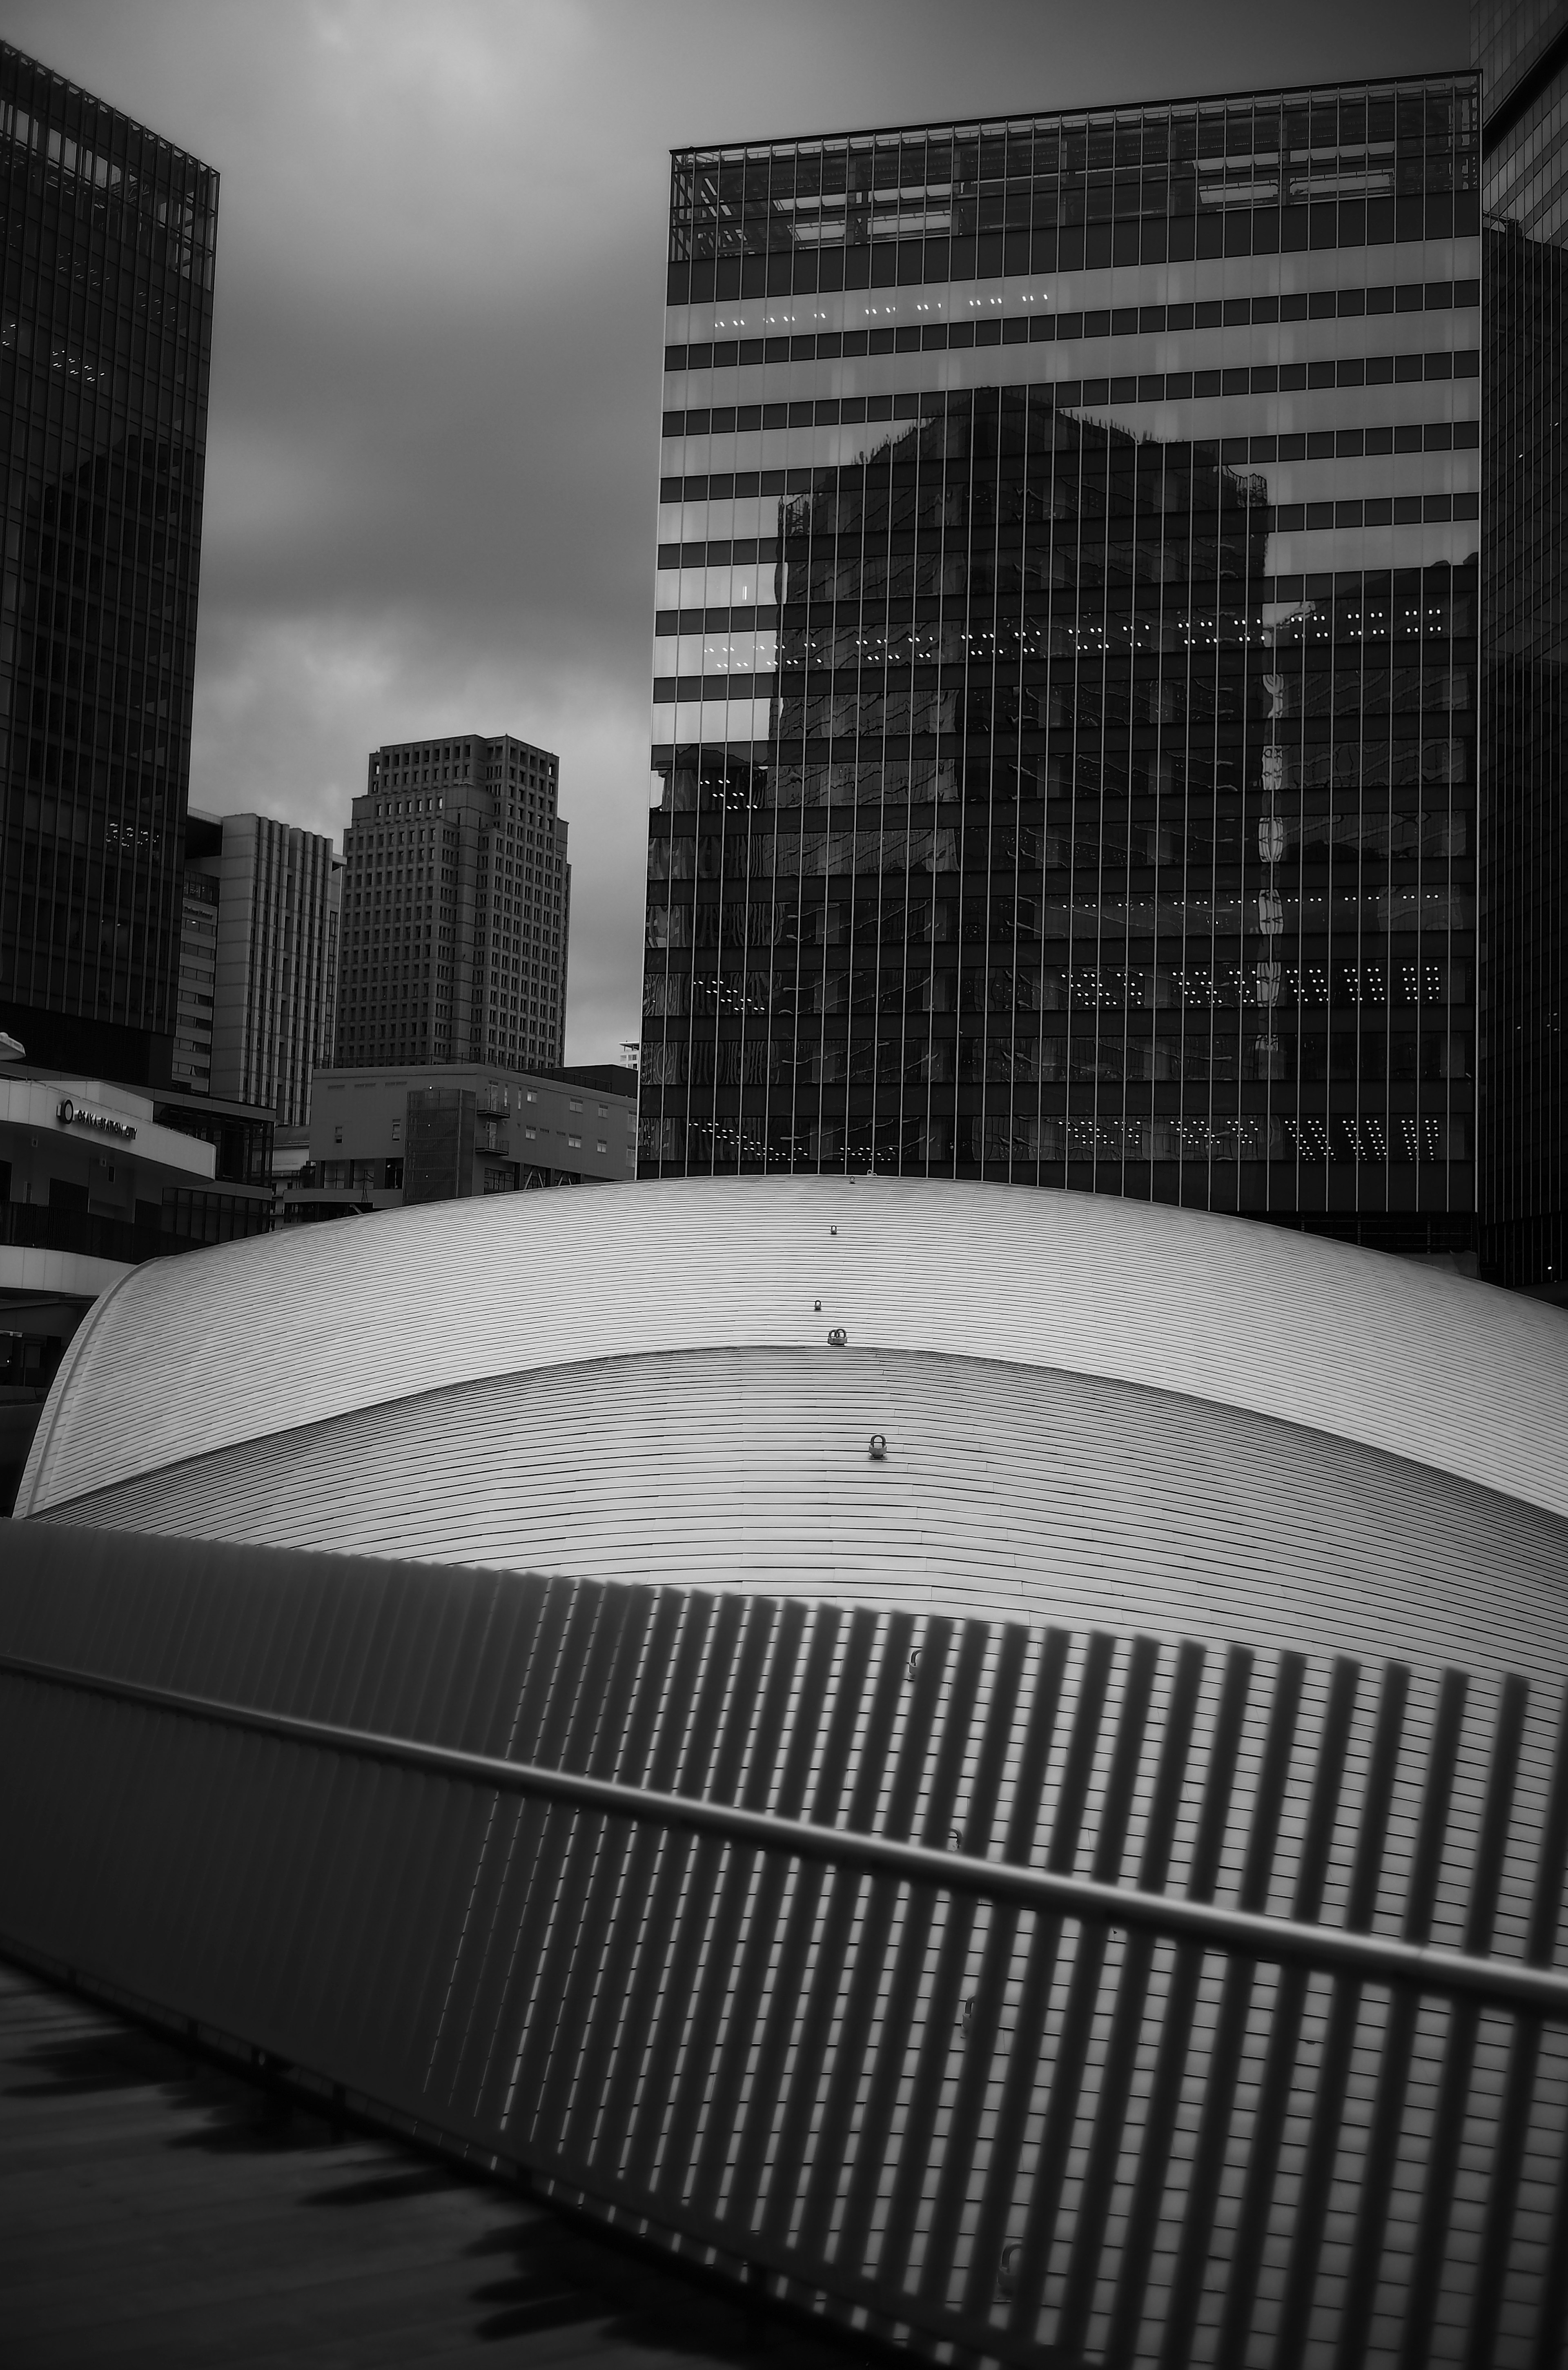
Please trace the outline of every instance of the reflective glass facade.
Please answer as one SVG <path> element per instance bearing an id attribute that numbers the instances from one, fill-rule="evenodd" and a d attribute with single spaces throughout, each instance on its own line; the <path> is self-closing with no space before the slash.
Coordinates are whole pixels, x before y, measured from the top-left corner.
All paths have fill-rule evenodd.
<path id="1" fill-rule="evenodd" d="M 0 44 L 0 167 L 5 196 L 5 285 L 0 315 L 0 468 L 5 469 L 6 541 L 0 630 L 0 1025 L 20 1038 L 35 1059 L 64 1061 L 131 1082 L 167 1083 L 175 1032 L 217 191 L 211 170 L 8 47 Z"/>
<path id="2" fill-rule="evenodd" d="M 641 1173 L 870 1166 L 1092 1188 L 1265 1213 L 1412 1248 L 1466 1248 L 1473 1233 L 1481 244 L 1477 86 L 1464 77 L 675 155 L 672 191 L 641 1096 Z"/>
<path id="3" fill-rule="evenodd" d="M 1568 652 L 1568 443 L 1563 431 L 1568 351 L 1568 6 L 1484 7 L 1476 16 L 1484 86 L 1483 185 L 1486 305 L 1483 741 L 1485 800 L 1480 1194 L 1483 1269 L 1501 1282 L 1568 1297 L 1568 836 L 1564 818 L 1564 673 Z"/>

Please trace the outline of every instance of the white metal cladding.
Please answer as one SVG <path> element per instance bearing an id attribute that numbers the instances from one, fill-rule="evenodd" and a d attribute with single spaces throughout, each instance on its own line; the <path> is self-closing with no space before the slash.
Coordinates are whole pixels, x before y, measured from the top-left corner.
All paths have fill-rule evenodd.
<path id="1" fill-rule="evenodd" d="M 1555 1310 L 1400 1262 L 1239 1220 L 1097 1197 L 943 1181 L 786 1178 L 676 1181 L 449 1204 L 269 1237 L 139 1268 L 98 1305 L 69 1350 L 34 1443 L 17 1508 L 29 1514 L 191 1456 L 455 1383 L 665 1350 L 819 1346 L 836 1326 L 858 1347 L 977 1357 L 1111 1377 L 1278 1417 L 1401 1455 L 1561 1513 L 1568 1513 L 1568 1319 Z"/>
<path id="2" fill-rule="evenodd" d="M 487 1377 L 245 1442 L 65 1503 L 41 1520 L 604 1579 L 754 1590 L 1040 1625 L 1052 1620 L 1307 1651 L 1343 1651 L 1487 1670 L 1568 1670 L 1568 1520 L 1407 1459 L 1236 1408 L 1058 1369 L 823 1344 L 806 1350 L 738 1349 L 651 1354 Z M 887 1443 L 883 1459 L 867 1454 L 873 1432 Z"/>
<path id="3" fill-rule="evenodd" d="M 0 1674 L 0 1921 L 10 1939 L 325 2075 L 432 2132 L 510 2160 L 893 2329 L 1023 2364 L 1483 2364 L 1508 2370 L 1557 2360 L 1568 2296 L 1568 2031 L 1476 2006 L 991 1904 L 513 1796 Z M 398 1566 L 25 1525 L 0 1593 L 0 1653 L 847 1826 L 1297 1918 L 1560 1965 L 1568 1764 L 1562 1673 L 1502 1676 L 927 1617 L 919 1613 Z"/>

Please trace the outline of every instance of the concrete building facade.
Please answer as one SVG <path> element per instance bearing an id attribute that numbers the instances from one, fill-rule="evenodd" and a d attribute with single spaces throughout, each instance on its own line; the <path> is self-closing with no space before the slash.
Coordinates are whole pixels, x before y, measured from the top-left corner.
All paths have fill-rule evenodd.
<path id="1" fill-rule="evenodd" d="M 344 843 L 345 892 L 337 1066 L 468 1061 L 522 1070 L 559 1064 L 564 1047 L 571 889 L 567 823 L 558 815 L 559 758 L 510 734 L 490 739 L 473 734 L 429 744 L 386 744 L 369 757 L 367 790 L 355 803 Z"/>
<path id="2" fill-rule="evenodd" d="M 329 838 L 253 812 L 213 817 L 196 812 L 188 826 L 176 1075 L 181 1085 L 274 1111 L 278 1124 L 294 1128 L 307 1123 L 311 1080 L 316 1067 L 330 1059 L 334 1036 L 343 867 Z"/>
<path id="3" fill-rule="evenodd" d="M 629 1073 L 519 1074 L 502 1064 L 456 1064 L 430 1068 L 409 1065 L 362 1071 L 335 1068 L 318 1075 L 312 1103 L 306 1166 L 298 1165 L 280 1198 L 280 1219 L 286 1225 L 353 1208 L 381 1209 L 430 1200 L 458 1199 L 551 1186 L 626 1179 L 636 1172 L 636 1095 Z"/>

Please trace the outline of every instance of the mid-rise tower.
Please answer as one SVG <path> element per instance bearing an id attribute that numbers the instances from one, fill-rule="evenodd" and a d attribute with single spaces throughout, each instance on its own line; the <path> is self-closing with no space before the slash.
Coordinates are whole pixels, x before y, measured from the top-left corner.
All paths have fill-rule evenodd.
<path id="1" fill-rule="evenodd" d="M 481 1061 L 521 1069 L 559 1064 L 563 1051 L 571 891 L 567 825 L 558 813 L 559 758 L 513 736 L 467 736 L 429 744 L 386 744 L 369 756 L 367 791 L 355 801 L 344 845 L 344 894 L 337 1067 Z"/>

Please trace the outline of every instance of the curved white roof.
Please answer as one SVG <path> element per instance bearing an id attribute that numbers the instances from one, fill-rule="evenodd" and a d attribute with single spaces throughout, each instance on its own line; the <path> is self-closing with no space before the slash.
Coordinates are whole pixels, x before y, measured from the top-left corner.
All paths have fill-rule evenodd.
<path id="1" fill-rule="evenodd" d="M 293 1231 L 142 1266 L 98 1304 L 72 1344 L 40 1426 L 16 1510 L 28 1515 L 233 1444 L 480 1378 L 667 1351 L 819 1345 L 838 1328 L 856 1347 L 971 1357 L 1102 1376 L 1275 1417 L 1426 1465 L 1568 1515 L 1568 1317 L 1551 1308 L 1418 1266 L 1255 1223 L 1091 1195 L 941 1181 L 795 1177 L 648 1183 L 447 1203 Z"/>

